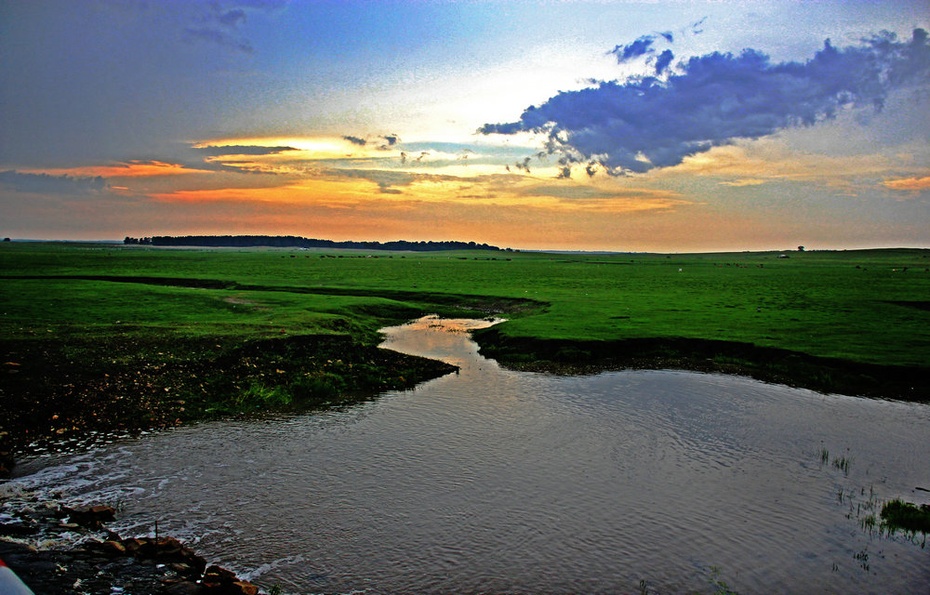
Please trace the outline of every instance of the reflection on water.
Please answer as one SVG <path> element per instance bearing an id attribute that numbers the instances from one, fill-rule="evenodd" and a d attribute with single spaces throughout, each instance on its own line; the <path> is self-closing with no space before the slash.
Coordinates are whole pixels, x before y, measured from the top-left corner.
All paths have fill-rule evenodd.
<path id="1" fill-rule="evenodd" d="M 342 411 L 262 421 L 205 424 L 127 442 L 83 455 L 27 462 L 16 485 L 46 493 L 60 487 L 73 502 L 122 502 L 124 512 L 115 529 L 126 534 L 151 532 L 154 525 L 191 542 L 212 561 L 227 565 L 267 587 L 277 584 L 286 592 L 640 592 L 713 592 L 712 573 L 739 592 L 925 592 L 930 580 L 930 551 L 901 537 L 887 538 L 863 530 L 857 516 L 871 495 L 873 502 L 896 497 L 925 503 L 930 479 L 926 458 L 930 435 L 930 407 L 820 394 L 733 377 L 665 371 L 615 372 L 580 378 L 510 372 L 479 356 L 464 322 L 453 325 L 434 318 L 387 330 L 386 347 L 441 358 L 461 366 L 460 372 Z M 850 458 L 848 473 L 820 461 L 822 448 Z"/>

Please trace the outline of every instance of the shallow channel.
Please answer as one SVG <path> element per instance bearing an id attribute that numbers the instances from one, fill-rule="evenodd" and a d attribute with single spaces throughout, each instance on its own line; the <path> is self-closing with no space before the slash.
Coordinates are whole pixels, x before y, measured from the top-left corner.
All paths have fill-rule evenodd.
<path id="1" fill-rule="evenodd" d="M 124 535 L 152 535 L 156 519 L 160 530 L 193 544 L 200 554 L 267 588 L 277 584 L 286 593 L 639 593 L 713 592 L 723 584 L 738 592 L 924 593 L 930 581 L 930 550 L 919 538 L 883 534 L 865 521 L 889 498 L 930 503 L 930 462 L 930 406 L 820 394 L 738 377 L 670 371 L 626 371 L 574 377 L 508 371 L 479 356 L 467 333 L 481 321 L 447 321 L 432 317 L 386 330 L 385 347 L 457 363 L 459 372 L 343 410 L 262 420 L 202 424 L 114 444 L 84 454 L 38 458 L 21 464 L 14 485 L 46 498 L 54 494 L 69 503 L 112 503 L 123 510 L 113 528 Z"/>

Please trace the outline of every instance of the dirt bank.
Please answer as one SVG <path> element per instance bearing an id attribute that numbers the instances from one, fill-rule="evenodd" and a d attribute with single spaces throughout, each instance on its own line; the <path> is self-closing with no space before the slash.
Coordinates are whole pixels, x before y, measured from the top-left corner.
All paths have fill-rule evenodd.
<path id="1" fill-rule="evenodd" d="M 930 403 L 930 367 L 885 366 L 820 357 L 745 343 L 682 338 L 638 339 L 611 341 L 571 341 L 508 337 L 494 327 L 474 332 L 474 337 L 480 346 L 480 353 L 512 369 L 572 374 L 624 369 L 675 369 L 743 375 L 766 381 L 829 393 Z"/>
<path id="2" fill-rule="evenodd" d="M 7 340 L 0 347 L 0 410 L 6 412 L 0 422 L 0 471 L 9 472 L 14 457 L 54 450 L 71 450 L 85 447 L 106 435 L 131 435 L 142 430 L 165 428 L 206 419 L 253 414 L 268 411 L 301 411 L 370 399 L 381 391 L 410 388 L 417 383 L 455 371 L 454 366 L 361 344 L 344 335 L 287 336 L 229 345 L 215 338 L 166 342 L 162 339 L 139 339 L 129 333 L 100 340 L 77 337 L 65 341 Z"/>

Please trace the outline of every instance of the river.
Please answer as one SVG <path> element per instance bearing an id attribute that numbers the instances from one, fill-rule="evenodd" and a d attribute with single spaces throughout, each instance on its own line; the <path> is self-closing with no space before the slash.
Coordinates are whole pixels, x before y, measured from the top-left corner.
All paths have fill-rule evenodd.
<path id="1" fill-rule="evenodd" d="M 55 497 L 71 504 L 111 503 L 122 510 L 112 528 L 124 535 L 151 535 L 157 520 L 160 533 L 176 535 L 206 557 L 269 589 L 276 584 L 285 593 L 693 593 L 729 589 L 743 593 L 928 593 L 930 554 L 922 536 L 885 535 L 867 522 L 889 498 L 930 503 L 930 451 L 930 406 L 823 394 L 736 377 L 673 371 L 624 371 L 572 377 L 509 371 L 479 356 L 466 331 L 486 323 L 429 318 L 386 330 L 385 347 L 459 364 L 460 372 L 342 410 L 257 420 L 198 424 L 70 455 L 50 455 L 22 462 L 12 485 L 42 498 Z"/>

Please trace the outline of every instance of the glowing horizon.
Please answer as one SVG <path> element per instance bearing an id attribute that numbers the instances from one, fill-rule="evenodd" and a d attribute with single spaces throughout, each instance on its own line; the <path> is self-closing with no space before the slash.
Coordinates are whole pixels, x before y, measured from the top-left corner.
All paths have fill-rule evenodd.
<path id="1" fill-rule="evenodd" d="M 151 5 L 133 0 L 93 5 L 61 1 L 28 10 L 19 3 L 0 3 L 0 106 L 0 204 L 0 236 L 80 240 L 165 235 L 265 234 L 365 241 L 469 240 L 510 248 L 680 252 L 765 249 L 930 246 L 930 125 L 924 98 L 930 87 L 929 21 L 921 2 L 791 4 L 587 2 L 528 3 L 515 13 L 507 2 L 327 4 L 227 0 Z M 876 60 L 891 76 L 869 74 Z M 58 32 L 54 39 L 33 34 L 40 29 Z"/>

